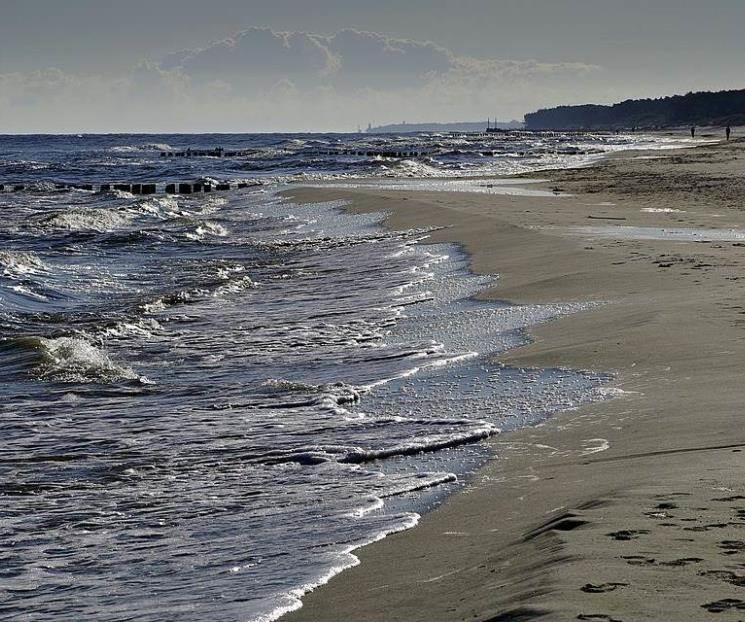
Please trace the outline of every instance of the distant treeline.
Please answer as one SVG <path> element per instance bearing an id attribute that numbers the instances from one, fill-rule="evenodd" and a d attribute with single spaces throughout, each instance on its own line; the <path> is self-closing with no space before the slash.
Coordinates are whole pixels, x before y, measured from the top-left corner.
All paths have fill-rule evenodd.
<path id="1" fill-rule="evenodd" d="M 487 120 L 482 121 L 470 122 L 432 123 L 406 123 L 385 125 L 374 127 L 370 126 L 367 130 L 368 133 L 398 133 L 421 132 L 483 132 L 487 127 Z M 511 121 L 509 122 L 497 122 L 496 127 L 503 129 L 520 129 L 524 125 L 518 121 Z M 491 126 L 494 127 L 494 122 L 491 120 Z"/>
<path id="2" fill-rule="evenodd" d="M 543 109 L 525 116 L 525 127 L 532 130 L 587 129 L 655 128 L 688 125 L 745 125 L 745 89 L 715 92 L 699 92 L 655 99 L 628 100 L 614 105 L 593 105 L 563 106 L 547 109 Z"/>

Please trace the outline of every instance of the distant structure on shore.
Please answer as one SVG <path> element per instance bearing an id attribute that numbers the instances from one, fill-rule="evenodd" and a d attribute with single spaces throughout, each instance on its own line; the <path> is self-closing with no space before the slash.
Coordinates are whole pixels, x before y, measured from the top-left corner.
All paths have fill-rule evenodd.
<path id="1" fill-rule="evenodd" d="M 563 106 L 547 109 L 543 109 L 525 115 L 525 128 L 529 130 L 600 130 L 636 128 L 643 129 L 680 126 L 705 125 L 733 126 L 745 124 L 745 90 L 731 90 L 716 92 L 698 92 L 655 99 L 628 100 L 614 105 L 598 105 L 592 104 L 572 106 Z"/>
<path id="2" fill-rule="evenodd" d="M 523 129 L 523 123 L 519 121 L 499 122 L 500 121 L 484 120 L 486 121 L 468 122 L 436 123 L 410 123 L 392 124 L 373 127 L 372 125 L 368 125 L 366 132 L 382 134 L 387 133 L 444 132 L 484 132 L 487 126 L 504 130 Z"/>

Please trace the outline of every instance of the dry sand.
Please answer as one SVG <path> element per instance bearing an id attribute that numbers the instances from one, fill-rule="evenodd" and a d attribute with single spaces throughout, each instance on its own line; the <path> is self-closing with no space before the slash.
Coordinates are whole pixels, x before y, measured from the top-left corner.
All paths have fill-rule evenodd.
<path id="1" fill-rule="evenodd" d="M 301 201 L 349 198 L 355 211 L 388 210 L 390 228 L 445 225 L 431 240 L 461 242 L 470 253 L 474 272 L 500 273 L 498 285 L 483 295 L 519 303 L 604 300 L 609 304 L 533 329 L 534 343 L 499 357 L 507 364 L 525 367 L 566 367 L 615 372 L 624 396 L 558 415 L 542 425 L 493 438 L 493 458 L 466 489 L 423 518 L 419 526 L 358 551 L 362 563 L 306 597 L 302 609 L 284 618 L 289 621 L 449 621 L 583 620 L 631 622 L 641 620 L 745 620 L 745 343 L 745 245 L 737 242 L 690 242 L 593 239 L 569 233 L 571 226 L 606 225 L 745 228 L 745 141 L 673 153 L 626 154 L 589 169 L 551 173 L 548 186 L 572 193 L 573 197 L 534 198 L 468 194 L 298 189 L 289 193 Z M 648 212 L 649 208 L 683 210 L 678 212 Z"/>

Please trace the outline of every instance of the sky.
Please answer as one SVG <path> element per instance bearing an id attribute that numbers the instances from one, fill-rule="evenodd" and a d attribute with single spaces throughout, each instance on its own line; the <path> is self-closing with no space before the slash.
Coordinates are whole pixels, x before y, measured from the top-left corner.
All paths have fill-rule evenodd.
<path id="1" fill-rule="evenodd" d="M 702 90 L 745 87 L 743 75 L 745 0 L 327 0 L 0 0 L 0 133 L 344 131 L 382 123 L 521 119 L 526 112 L 561 104 L 602 103 Z"/>

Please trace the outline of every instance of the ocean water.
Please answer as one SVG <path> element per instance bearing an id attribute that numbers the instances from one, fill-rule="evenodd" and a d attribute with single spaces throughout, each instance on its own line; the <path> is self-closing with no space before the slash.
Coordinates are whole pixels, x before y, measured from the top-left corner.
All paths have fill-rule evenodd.
<path id="1" fill-rule="evenodd" d="M 284 134 L 144 135 L 0 136 L 0 183 L 65 182 L 78 183 L 194 181 L 205 177 L 226 180 L 240 180 L 258 184 L 285 182 L 356 179 L 363 177 L 398 178 L 475 177 L 489 175 L 504 175 L 585 165 L 609 153 L 631 149 L 663 149 L 698 144 L 699 140 L 635 134 L 598 134 L 524 133 L 480 135 L 434 133 L 393 135 L 357 134 Z M 217 148 L 243 153 L 240 157 L 161 158 L 161 152 Z M 367 153 L 420 152 L 420 157 L 383 157 Z"/>
<path id="2" fill-rule="evenodd" d="M 341 202 L 297 206 L 277 193 L 293 181 L 409 173 L 413 165 L 378 161 L 350 162 L 351 155 L 315 160 L 307 155 L 319 144 L 400 141 L 428 146 L 465 141 L 457 154 L 444 153 L 415 165 L 447 175 L 513 167 L 533 170 L 596 156 L 599 142 L 610 150 L 659 141 L 640 137 L 540 137 L 502 140 L 497 138 L 310 136 L 0 137 L 0 183 L 32 184 L 26 192 L 0 192 L 0 422 L 2 426 L 0 468 L 0 617 L 20 620 L 269 621 L 301 605 L 301 595 L 357 561 L 352 551 L 387 534 L 414 526 L 422 513 L 461 486 L 488 455 L 482 439 L 540 421 L 558 411 L 604 397 L 605 375 L 575 371 L 513 369 L 494 362 L 493 355 L 526 342 L 526 327 L 588 309 L 583 303 L 517 306 L 474 300 L 475 293 L 499 283 L 497 276 L 474 276 L 458 246 L 427 243 L 428 230 L 389 232 L 380 226 L 385 214 L 347 215 Z M 255 180 L 254 188 L 222 194 L 177 196 L 54 190 L 53 182 L 182 181 L 200 178 Z M 216 142 L 226 148 L 255 149 L 255 156 L 175 160 L 158 156 L 164 147 L 213 147 Z M 485 155 L 485 144 L 513 155 Z"/>

